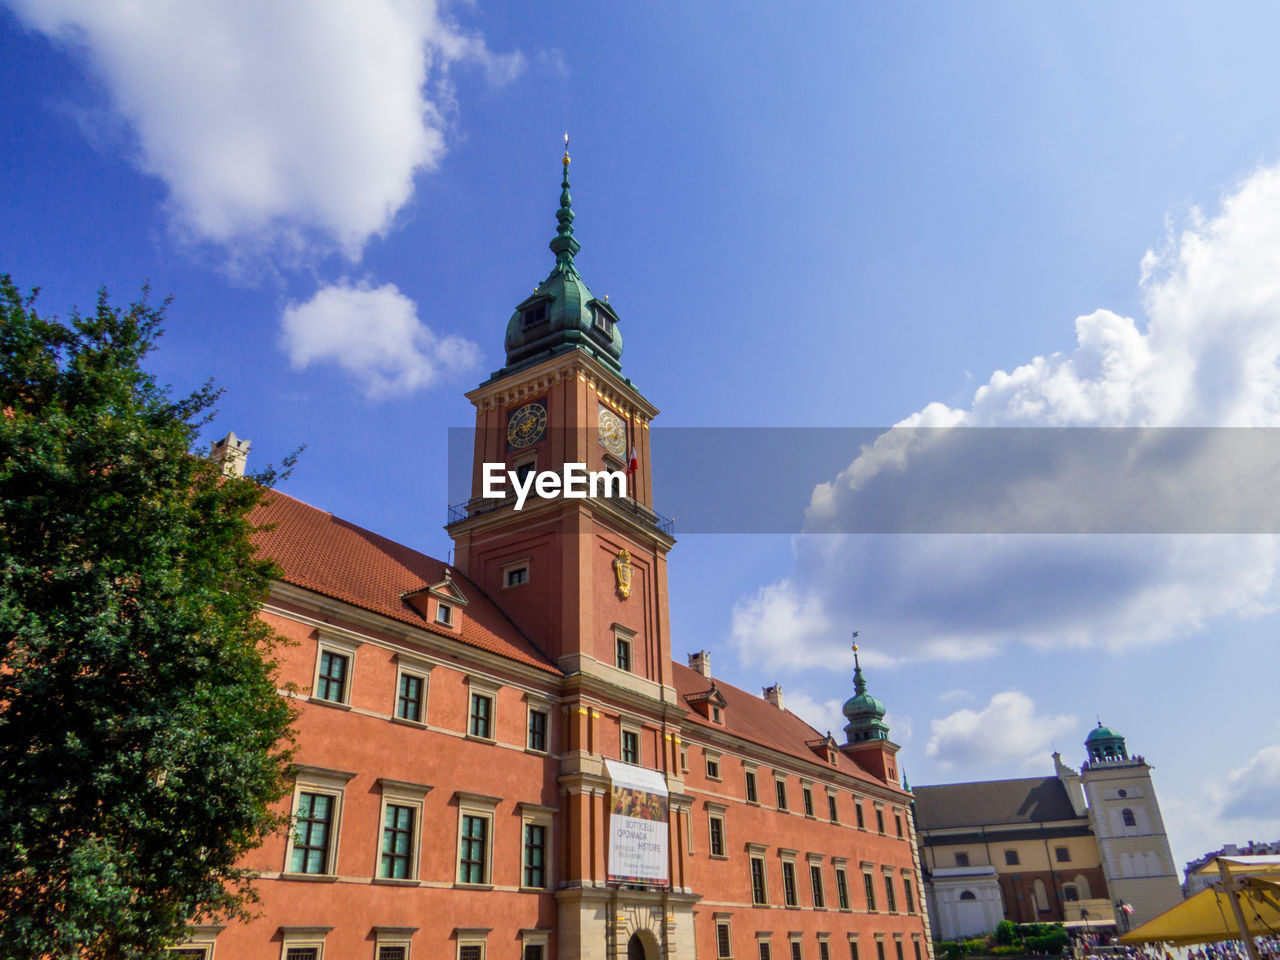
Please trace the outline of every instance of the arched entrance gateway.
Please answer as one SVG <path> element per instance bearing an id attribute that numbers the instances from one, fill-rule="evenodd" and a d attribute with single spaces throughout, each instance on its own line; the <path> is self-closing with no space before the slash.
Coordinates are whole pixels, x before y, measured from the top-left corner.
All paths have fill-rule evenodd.
<path id="1" fill-rule="evenodd" d="M 639 933 L 633 933 L 630 938 L 627 945 L 627 960 L 649 960 L 645 946 Z"/>

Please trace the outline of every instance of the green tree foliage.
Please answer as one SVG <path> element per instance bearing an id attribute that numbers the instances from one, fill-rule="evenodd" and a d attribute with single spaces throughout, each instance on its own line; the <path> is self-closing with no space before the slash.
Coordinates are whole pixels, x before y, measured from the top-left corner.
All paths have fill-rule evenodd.
<path id="1" fill-rule="evenodd" d="M 181 938 L 190 920 L 244 916 L 253 899 L 249 878 L 236 862 L 283 822 L 272 804 L 282 796 L 292 708 L 275 691 L 272 633 L 256 614 L 274 569 L 253 554 L 250 514 L 275 476 L 223 479 L 217 465 L 192 453 L 197 431 L 207 420 L 217 393 L 208 387 L 176 400 L 139 366 L 159 334 L 163 311 L 142 300 L 126 310 L 112 309 L 103 293 L 93 315 L 45 320 L 6 276 L 0 278 L 0 816 L 0 956 L 7 958 L 154 958 Z"/>

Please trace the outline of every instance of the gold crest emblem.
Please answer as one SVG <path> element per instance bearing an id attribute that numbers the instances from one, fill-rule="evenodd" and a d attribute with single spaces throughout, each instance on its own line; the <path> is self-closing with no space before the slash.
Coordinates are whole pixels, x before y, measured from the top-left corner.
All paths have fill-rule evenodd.
<path id="1" fill-rule="evenodd" d="M 622 549 L 612 563 L 616 581 L 616 589 L 622 600 L 629 598 L 632 580 L 632 572 L 631 557 L 627 549 Z"/>

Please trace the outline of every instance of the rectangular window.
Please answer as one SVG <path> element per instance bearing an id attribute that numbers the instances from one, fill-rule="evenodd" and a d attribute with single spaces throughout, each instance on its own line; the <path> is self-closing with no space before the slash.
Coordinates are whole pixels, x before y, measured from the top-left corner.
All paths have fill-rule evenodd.
<path id="1" fill-rule="evenodd" d="M 805 815 L 811 817 L 815 816 L 814 811 L 812 792 L 811 787 L 805 786 L 802 789 L 802 796 Z"/>
<path id="2" fill-rule="evenodd" d="M 775 787 L 777 804 L 777 808 L 784 811 L 788 809 L 787 802 L 786 783 L 784 779 L 779 778 L 775 780 Z"/>
<path id="3" fill-rule="evenodd" d="M 873 874 L 869 872 L 864 872 L 864 889 L 867 907 L 866 908 L 868 912 L 876 912 L 877 908 L 876 903 Z"/>
<path id="4" fill-rule="evenodd" d="M 632 669 L 632 647 L 630 639 L 619 635 L 616 638 L 616 665 L 619 669 L 630 672 Z"/>
<path id="5" fill-rule="evenodd" d="M 721 815 L 713 813 L 709 815 L 709 831 L 710 841 L 709 848 L 711 856 L 720 857 L 725 857 L 724 819 Z"/>
<path id="6" fill-rule="evenodd" d="M 1019 865 L 1019 856 L 1017 850 L 1004 850 L 1004 854 L 1006 865 Z"/>
<path id="7" fill-rule="evenodd" d="M 849 940 L 850 952 L 850 960 L 860 960 L 859 954 L 858 943 L 856 940 Z"/>
<path id="8" fill-rule="evenodd" d="M 844 910 L 850 909 L 849 894 L 846 871 L 841 867 L 837 867 L 835 873 L 836 877 L 838 904 L 839 909 Z"/>
<path id="9" fill-rule="evenodd" d="M 332 795 L 305 792 L 299 794 L 297 815 L 294 830 L 291 871 L 295 873 L 324 874 L 329 872 L 329 845 L 333 822 L 335 799 Z"/>
<path id="10" fill-rule="evenodd" d="M 459 883 L 482 884 L 487 882 L 486 873 L 489 817 L 464 814 L 462 818 L 462 836 L 459 871 Z"/>
<path id="11" fill-rule="evenodd" d="M 396 716 L 401 719 L 419 723 L 423 721 L 423 704 L 425 688 L 425 679 L 418 675 L 407 673 L 401 673 L 396 708 Z"/>
<path id="12" fill-rule="evenodd" d="M 813 902 L 814 907 L 820 909 L 825 908 L 825 896 L 822 872 L 820 864 L 810 864 L 810 873 Z"/>
<path id="13" fill-rule="evenodd" d="M 819 940 L 819 960 L 830 960 L 829 942 L 825 940 Z"/>
<path id="14" fill-rule="evenodd" d="M 904 900 L 907 914 L 915 914 L 915 906 L 912 877 L 903 875 Z"/>
<path id="15" fill-rule="evenodd" d="M 717 921 L 716 926 L 717 956 L 720 960 L 729 960 L 732 956 L 730 926 L 727 921 Z"/>
<path id="16" fill-rule="evenodd" d="M 784 887 L 784 901 L 786 906 L 791 907 L 798 906 L 798 899 L 796 887 L 795 864 L 790 861 L 782 861 L 782 872 Z"/>
<path id="17" fill-rule="evenodd" d="M 398 945 L 394 946 L 390 945 L 380 946 L 378 950 L 378 960 L 408 960 L 407 947 Z"/>
<path id="18" fill-rule="evenodd" d="M 896 811 L 895 810 L 894 815 L 896 835 L 899 839 L 904 836 L 902 819 L 901 814 Z"/>
<path id="19" fill-rule="evenodd" d="M 720 764 L 719 759 L 708 756 L 705 761 L 706 765 L 706 774 L 709 779 L 716 780 L 720 780 Z"/>
<path id="20" fill-rule="evenodd" d="M 323 649 L 321 653 L 317 687 L 317 697 L 322 700 L 338 703 L 346 703 L 346 688 L 350 659 L 347 655 Z"/>
<path id="21" fill-rule="evenodd" d="M 545 956 L 544 944 L 529 944 L 525 945 L 522 956 L 522 960 L 544 960 Z"/>
<path id="22" fill-rule="evenodd" d="M 964 852 L 959 852 L 955 854 L 956 867 L 966 867 L 970 865 L 969 855 Z"/>
<path id="23" fill-rule="evenodd" d="M 458 960 L 483 960 L 484 954 L 483 947 L 477 944 L 459 945 L 458 956 Z"/>
<path id="24" fill-rule="evenodd" d="M 483 694 L 473 693 L 471 697 L 471 704 L 469 722 L 469 732 L 471 736 L 486 739 L 492 739 L 492 698 Z"/>
<path id="25" fill-rule="evenodd" d="M 759 857 L 750 857 L 750 864 L 753 905 L 764 905 L 768 903 L 764 860 Z"/>
<path id="26" fill-rule="evenodd" d="M 791 960 L 803 960 L 802 944 L 800 940 L 795 939 L 790 941 Z"/>
<path id="27" fill-rule="evenodd" d="M 896 960 L 905 960 L 902 940 L 895 940 L 894 947 L 895 945 Z"/>
<path id="28" fill-rule="evenodd" d="M 394 879 L 407 879 L 412 877 L 414 834 L 414 826 L 416 811 L 414 807 L 391 804 L 387 804 L 385 810 L 380 877 Z"/>
<path id="29" fill-rule="evenodd" d="M 922 956 L 921 941 L 913 939 L 914 960 L 922 960 Z"/>
<path id="30" fill-rule="evenodd" d="M 882 940 L 876 940 L 876 946 L 877 960 L 886 960 L 885 953 L 884 944 Z"/>
<path id="31" fill-rule="evenodd" d="M 318 950 L 314 947 L 305 947 L 303 948 L 288 948 L 286 952 L 286 960 L 318 960 Z"/>
<path id="32" fill-rule="evenodd" d="M 453 621 L 453 609 L 452 605 L 442 602 L 437 602 L 436 618 L 436 622 L 446 626 L 452 625 Z"/>
<path id="33" fill-rule="evenodd" d="M 828 796 L 829 818 L 832 823 L 839 823 L 838 814 L 837 800 L 835 794 L 829 794 Z"/>
<path id="34" fill-rule="evenodd" d="M 1059 862 L 1070 862 L 1070 855 L 1067 847 L 1056 847 L 1055 852 L 1056 860 Z"/>
<path id="35" fill-rule="evenodd" d="M 897 913 L 896 897 L 891 875 L 887 874 L 884 877 L 884 884 L 886 895 L 886 906 L 889 913 Z"/>
<path id="36" fill-rule="evenodd" d="M 877 805 L 875 808 L 875 813 L 877 828 L 877 832 L 882 835 L 886 834 L 885 826 L 884 813 L 883 808 Z"/>
<path id="37" fill-rule="evenodd" d="M 758 960 L 771 960 L 771 945 L 769 940 L 758 940 Z"/>
<path id="38" fill-rule="evenodd" d="M 746 771 L 745 776 L 746 798 L 749 803 L 757 803 L 758 799 L 756 773 L 752 771 Z"/>
<path id="39" fill-rule="evenodd" d="M 547 748 L 547 738 L 548 714 L 543 710 L 530 709 L 528 715 L 528 749 L 545 752 Z"/>
<path id="40" fill-rule="evenodd" d="M 505 577 L 505 587 L 512 587 L 522 585 L 528 581 L 528 565 L 522 565 L 507 570 Z"/>
<path id="41" fill-rule="evenodd" d="M 638 732 L 625 730 L 622 733 L 622 758 L 623 762 L 631 764 L 638 765 L 640 761 L 639 741 Z"/>
<path id="42" fill-rule="evenodd" d="M 863 802 L 860 798 L 854 797 L 855 801 L 854 805 L 855 809 L 856 825 L 859 829 L 865 829 L 865 823 Z"/>
<path id="43" fill-rule="evenodd" d="M 543 824 L 526 823 L 525 828 L 523 886 L 530 888 L 546 888 L 546 828 Z"/>

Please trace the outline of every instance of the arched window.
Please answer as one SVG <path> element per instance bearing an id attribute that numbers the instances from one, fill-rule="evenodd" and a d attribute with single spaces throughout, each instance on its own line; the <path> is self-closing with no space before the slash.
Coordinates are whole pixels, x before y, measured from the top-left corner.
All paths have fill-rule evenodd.
<path id="1" fill-rule="evenodd" d="M 1077 902 L 1080 898 L 1078 887 L 1074 884 L 1064 884 L 1063 889 L 1063 898 L 1065 902 Z"/>
<path id="2" fill-rule="evenodd" d="M 976 895 L 970 890 L 963 890 L 959 896 L 959 900 L 964 901 L 971 901 L 976 900 Z"/>
<path id="3" fill-rule="evenodd" d="M 1074 879 L 1073 884 L 1078 890 L 1081 899 L 1091 899 L 1090 887 L 1087 878 L 1082 874 L 1078 874 Z"/>
<path id="4" fill-rule="evenodd" d="M 1124 808 L 1122 811 L 1122 816 L 1123 822 L 1126 827 L 1132 827 L 1136 826 L 1136 819 L 1133 811 L 1129 808 Z"/>
<path id="5" fill-rule="evenodd" d="M 1034 890 L 1034 895 L 1038 911 L 1046 913 L 1049 909 L 1046 888 L 1044 882 L 1040 879 L 1036 879 L 1033 886 Z"/>

